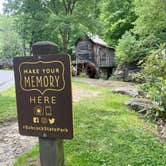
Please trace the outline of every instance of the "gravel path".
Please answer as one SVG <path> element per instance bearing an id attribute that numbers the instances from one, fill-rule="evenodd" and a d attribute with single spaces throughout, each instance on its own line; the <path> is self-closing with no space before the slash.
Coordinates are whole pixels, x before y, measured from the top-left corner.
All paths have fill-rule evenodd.
<path id="1" fill-rule="evenodd" d="M 22 136 L 19 134 L 18 133 L 18 125 L 16 121 L 10 121 L 12 122 L 8 122 L 1 124 L 0 131 L 0 166 L 13 166 L 14 161 L 16 158 L 30 149 L 38 142 L 38 138 L 36 137 L 32 137 Z M 76 88 L 74 88 L 73 91 L 73 98 L 74 102 L 76 102 L 80 100 L 81 98 L 90 96 L 89 97 L 97 95 L 98 93 L 91 91 L 86 91 L 82 89 Z"/>
<path id="2" fill-rule="evenodd" d="M 134 88 L 135 90 L 136 86 L 134 83 L 126 82 L 118 81 L 108 80 L 94 79 L 82 78 L 76 77 L 72 79 L 75 81 L 85 83 L 92 85 L 101 86 L 106 86 L 116 88 L 121 88 L 132 89 Z"/>
<path id="3" fill-rule="evenodd" d="M 34 138 L 30 137 L 22 136 L 18 134 L 18 127 L 17 122 L 13 122 L 6 124 L 1 127 L 0 130 L 0 166 L 12 166 L 15 159 L 17 157 L 25 152 L 29 149 L 33 147 L 32 146 L 36 144 L 38 140 L 38 138 L 32 137 Z"/>

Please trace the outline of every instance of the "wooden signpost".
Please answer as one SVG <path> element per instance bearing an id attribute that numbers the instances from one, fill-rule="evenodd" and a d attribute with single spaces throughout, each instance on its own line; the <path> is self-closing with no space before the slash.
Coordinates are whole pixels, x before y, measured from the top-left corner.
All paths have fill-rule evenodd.
<path id="1" fill-rule="evenodd" d="M 18 114 L 19 130 L 20 134 L 28 136 L 35 136 L 39 137 L 40 151 L 40 160 L 42 166 L 64 166 L 64 160 L 63 139 L 73 139 L 73 128 L 72 105 L 71 75 L 70 64 L 70 59 L 68 55 L 57 55 L 57 48 L 55 44 L 48 42 L 38 42 L 33 45 L 32 50 L 33 56 L 25 57 L 18 57 L 14 58 L 14 63 L 15 83 L 16 87 L 17 109 Z"/>

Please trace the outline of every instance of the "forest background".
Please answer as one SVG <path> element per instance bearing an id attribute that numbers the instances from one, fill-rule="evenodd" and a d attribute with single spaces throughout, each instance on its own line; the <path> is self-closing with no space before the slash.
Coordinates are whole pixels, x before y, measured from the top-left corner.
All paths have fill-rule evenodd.
<path id="1" fill-rule="evenodd" d="M 37 41 L 48 40 L 57 43 L 60 48 L 60 50 L 73 56 L 75 51 L 75 44 L 77 40 L 88 32 L 93 34 L 97 34 L 110 45 L 115 47 L 117 51 L 117 56 L 120 57 L 119 63 L 130 62 L 134 60 L 137 61 L 146 55 L 150 51 L 159 47 L 160 44 L 166 42 L 166 0 L 83 0 L 85 1 L 77 0 L 7 0 L 3 0 L 4 10 L 4 15 L 0 15 L 0 44 L 0 56 L 13 57 L 19 55 L 28 55 L 32 44 Z"/>
<path id="2" fill-rule="evenodd" d="M 117 68 L 129 67 L 130 66 L 138 67 L 143 70 L 136 80 L 143 80 L 144 84 L 144 91 L 148 93 L 151 99 L 155 101 L 159 104 L 159 109 L 150 112 L 153 112 L 153 116 L 165 118 L 166 116 L 166 76 L 165 72 L 166 66 L 166 50 L 165 46 L 166 40 L 166 0 L 83 0 L 3 0 L 3 14 L 0 14 L 0 58 L 12 58 L 15 56 L 26 56 L 30 55 L 31 46 L 34 42 L 41 41 L 50 41 L 54 42 L 58 45 L 61 52 L 68 53 L 74 60 L 75 56 L 75 43 L 88 32 L 98 35 L 111 46 L 115 47 L 116 53 L 116 60 Z"/>

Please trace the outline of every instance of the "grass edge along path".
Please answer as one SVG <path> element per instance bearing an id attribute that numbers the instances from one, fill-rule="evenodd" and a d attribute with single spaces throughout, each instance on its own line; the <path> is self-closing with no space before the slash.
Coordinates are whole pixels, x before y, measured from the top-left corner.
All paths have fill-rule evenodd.
<path id="1" fill-rule="evenodd" d="M 147 130 L 145 126 L 149 126 L 154 130 L 156 129 L 153 123 L 146 122 L 142 119 L 134 112 L 129 111 L 124 104 L 125 101 L 129 99 L 129 97 L 122 95 L 116 94 L 112 94 L 110 88 L 96 87 L 90 87 L 89 85 L 78 83 L 80 84 L 74 83 L 74 86 L 90 89 L 88 88 L 92 88 L 102 92 L 99 96 L 92 98 L 86 98 L 74 104 L 74 126 L 75 136 L 73 140 L 65 140 L 65 165 L 68 166 L 166 166 L 166 143 L 153 135 L 153 132 Z M 24 160 L 22 160 L 22 157 L 18 158 L 14 166 L 29 166 L 28 162 L 32 156 L 37 158 L 38 154 L 38 147 L 32 150 L 33 153 L 29 152 L 24 155 Z"/>
<path id="2" fill-rule="evenodd" d="M 17 117 L 16 112 L 16 104 L 15 89 L 13 85 L 12 87 L 11 87 L 6 90 L 0 92 L 0 122 L 6 121 L 4 120 L 6 119 L 16 118 Z"/>

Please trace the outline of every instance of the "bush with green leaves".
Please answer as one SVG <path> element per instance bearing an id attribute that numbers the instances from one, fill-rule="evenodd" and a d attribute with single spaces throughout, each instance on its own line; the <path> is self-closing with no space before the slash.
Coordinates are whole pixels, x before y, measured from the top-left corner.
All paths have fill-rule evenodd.
<path id="1" fill-rule="evenodd" d="M 166 118 L 166 47 L 165 45 L 161 45 L 159 49 L 152 52 L 145 58 L 145 62 L 143 66 L 144 67 L 142 71 L 143 77 L 144 75 L 145 82 L 142 87 L 145 92 L 149 94 L 150 98 L 158 103 L 159 106 L 157 110 L 152 109 L 151 111 L 148 111 L 148 116 L 157 119 L 159 118 L 164 119 Z"/>
<path id="2" fill-rule="evenodd" d="M 129 65 L 135 63 L 133 64 L 138 65 L 138 62 L 146 57 L 146 56 L 151 50 L 156 49 L 159 42 L 159 39 L 157 38 L 152 34 L 151 34 L 147 36 L 137 38 L 135 34 L 131 33 L 133 32 L 126 31 L 126 32 L 119 41 L 119 42 L 116 48 L 116 60 L 118 65 L 123 66 L 124 64 L 128 64 Z"/>
<path id="3" fill-rule="evenodd" d="M 116 48 L 116 60 L 118 64 L 119 65 L 121 65 L 119 66 L 126 64 L 124 63 L 128 63 L 128 64 L 132 62 L 135 56 L 135 50 L 134 52 L 135 48 L 136 38 L 131 33 L 127 31 L 122 37 L 123 38 L 119 39 L 119 42 L 117 47 Z"/>

